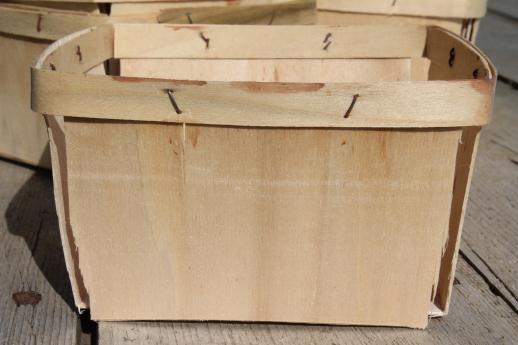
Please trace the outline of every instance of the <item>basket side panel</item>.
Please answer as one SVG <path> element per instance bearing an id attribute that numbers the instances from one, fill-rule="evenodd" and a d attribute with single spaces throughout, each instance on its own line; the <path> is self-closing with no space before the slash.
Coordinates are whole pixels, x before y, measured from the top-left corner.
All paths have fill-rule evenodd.
<path id="1" fill-rule="evenodd" d="M 246 320 L 385 325 L 425 327 L 432 292 L 448 227 L 459 130 L 421 131 L 269 129 L 192 126 L 164 124 L 69 120 L 65 124 L 66 131 L 71 227 L 81 256 L 80 269 L 89 293 L 93 318 L 106 320 L 131 319 Z"/>
<path id="2" fill-rule="evenodd" d="M 79 253 L 74 235 L 71 230 L 70 223 L 69 193 L 68 186 L 67 157 L 67 150 L 65 144 L 64 121 L 63 117 L 57 116 L 46 116 L 45 119 L 48 127 L 53 173 L 54 195 L 59 223 L 61 242 L 62 242 L 65 261 L 70 280 L 75 303 L 78 309 L 81 310 L 89 307 L 88 294 L 84 286 L 82 277 L 79 268 Z"/>
<path id="3" fill-rule="evenodd" d="M 442 310 L 447 313 L 449 306 L 459 248 L 461 239 L 462 227 L 466 210 L 470 186 L 477 149 L 480 130 L 480 127 L 466 127 L 463 132 L 462 138 L 459 144 L 456 167 L 454 187 L 448 240 L 446 244 L 442 260 L 436 297 L 434 303 Z"/>

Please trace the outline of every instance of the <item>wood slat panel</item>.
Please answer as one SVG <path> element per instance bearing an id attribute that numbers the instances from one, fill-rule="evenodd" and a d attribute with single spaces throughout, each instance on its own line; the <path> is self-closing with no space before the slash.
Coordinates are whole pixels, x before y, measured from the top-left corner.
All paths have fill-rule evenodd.
<path id="1" fill-rule="evenodd" d="M 321 26 L 258 26 L 250 25 L 240 26 L 238 31 L 230 35 L 229 29 L 233 26 L 173 25 L 158 25 L 118 24 L 115 29 L 115 50 L 114 54 L 116 58 L 254 58 L 358 58 L 365 57 L 376 58 L 421 57 L 424 49 L 427 32 L 425 27 L 412 26 L 411 31 L 407 25 L 388 27 L 381 31 L 375 26 L 355 26 L 343 27 Z M 332 43 L 324 50 L 328 41 Z"/>
<path id="2" fill-rule="evenodd" d="M 364 0 L 360 1 L 352 0 L 317 0 L 317 7 L 322 10 L 326 10 L 351 12 L 389 14 L 410 15 L 436 17 L 464 18 L 478 18 L 483 16 L 486 11 L 486 0 L 442 0 L 426 1 L 404 0 Z"/>
<path id="3" fill-rule="evenodd" d="M 92 75 L 77 75 L 39 70 L 33 70 L 33 110 L 46 114 L 57 114 L 72 117 L 87 117 L 91 118 L 221 125 L 286 127 L 338 127 L 343 128 L 382 127 L 395 128 L 481 126 L 487 123 L 491 106 L 492 80 L 456 81 L 442 81 L 359 83 L 295 83 L 199 82 L 117 77 L 109 78 Z M 172 105 L 167 90 L 173 90 L 177 110 Z M 345 118 L 357 93 L 359 96 L 347 118 Z M 80 84 L 81 93 L 74 89 Z M 462 98 L 466 102 L 458 102 Z"/>

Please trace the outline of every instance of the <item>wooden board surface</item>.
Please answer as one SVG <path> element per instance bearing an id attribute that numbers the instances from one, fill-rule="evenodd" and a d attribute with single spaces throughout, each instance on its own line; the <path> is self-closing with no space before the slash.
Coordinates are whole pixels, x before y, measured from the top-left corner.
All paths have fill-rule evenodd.
<path id="1" fill-rule="evenodd" d="M 48 151 L 48 137 L 43 117 L 30 109 L 30 65 L 47 46 L 49 42 L 40 40 L 24 39 L 16 36 L 0 34 L 0 145 L 0 155 L 4 157 L 13 158 L 26 163 L 50 168 L 50 161 Z"/>
<path id="2" fill-rule="evenodd" d="M 514 134 L 518 125 L 518 119 L 514 111 L 516 107 L 516 92 L 505 85 L 498 85 L 495 120 L 483 133 L 464 233 L 463 254 L 460 259 L 450 316 L 432 321 L 428 331 L 416 331 L 396 329 L 359 328 L 343 327 L 231 324 L 219 323 L 200 324 L 192 323 L 103 323 L 99 325 L 100 344 L 190 344 L 229 343 L 233 341 L 238 344 L 287 344 L 291 343 L 308 344 L 318 343 L 353 344 L 512 344 L 518 336 L 517 315 L 498 294 L 502 293 L 503 282 L 509 286 L 516 283 L 516 271 L 512 271 L 516 265 L 512 255 L 512 248 L 516 247 L 517 234 L 509 220 L 516 216 L 516 211 L 509 207 L 500 212 L 498 207 L 514 205 L 506 202 L 514 197 L 516 186 L 509 185 L 504 198 L 500 192 L 492 192 L 496 181 L 504 184 L 517 180 L 505 175 L 513 169 L 500 169 L 504 165 L 510 164 L 518 147 Z M 42 209 L 16 200 L 30 200 L 43 191 L 48 195 L 42 199 L 52 204 L 50 176 L 42 177 L 38 174 L 31 179 L 32 171 L 21 167 L 0 162 L 0 200 L 3 215 L 9 207 L 26 229 L 26 240 L 8 231 L 6 221 L 2 222 L 0 247 L 7 258 L 18 252 L 26 253 L 8 261 L 2 257 L 0 268 L 3 275 L 11 278 L 0 281 L 2 317 L 0 323 L 0 337 L 7 344 L 73 344 L 76 339 L 77 324 L 70 310 L 49 285 L 46 289 L 38 287 L 50 284 L 47 280 L 66 285 L 66 274 L 57 240 L 57 225 L 55 225 L 53 251 L 59 252 L 60 265 L 56 264 L 57 270 L 38 269 L 35 258 L 31 258 L 29 246 L 34 246 L 38 212 L 33 210 Z M 10 285 L 14 282 L 21 282 L 16 267 L 33 267 L 25 275 L 23 281 L 42 294 L 42 301 L 35 309 L 35 314 L 42 317 L 33 322 L 33 332 L 29 321 L 31 307 L 20 307 L 17 312 L 11 298 Z M 479 205 L 488 190 L 496 201 L 496 206 L 486 207 L 493 199 Z M 41 236 L 35 252 L 42 253 L 40 246 L 50 240 Z M 55 217 L 53 206 L 48 208 L 43 207 L 48 213 L 44 219 Z M 486 221 L 479 225 L 477 218 L 481 206 Z M 466 259 L 476 263 L 476 271 L 466 263 Z M 52 272 L 53 278 L 42 276 L 41 271 Z M 53 314 L 54 318 L 42 323 L 46 316 Z M 50 301 L 44 311 L 40 309 L 45 301 Z M 495 160 L 484 164 L 485 159 L 495 156 Z M 55 295 L 46 300 L 46 290 Z M 34 342 L 34 337 L 48 340 Z M 476 259 L 478 254 L 486 263 Z M 486 181 L 488 173 L 494 174 Z"/>
<path id="3" fill-rule="evenodd" d="M 500 84 L 497 91 L 496 109 L 493 123 L 483 132 L 463 236 L 462 254 L 459 260 L 450 315 L 442 319 L 433 319 L 427 331 L 419 331 L 353 327 L 347 328 L 337 327 L 218 323 L 119 323 L 100 322 L 99 327 L 99 344 L 210 344 L 215 343 L 258 344 L 312 344 L 316 342 L 320 344 L 434 344 L 438 343 L 455 344 L 514 344 L 518 335 L 518 315 L 516 309 L 517 257 L 513 250 L 518 246 L 517 213 L 515 206 L 518 202 L 518 168 L 513 161 L 518 161 L 518 139 L 514 134 L 518 129 L 518 117 L 514 111 L 518 105 L 518 93 L 505 84 Z"/>
<path id="4" fill-rule="evenodd" d="M 237 344 L 423 344 L 515 344 L 518 336 L 516 305 L 517 265 L 515 248 L 518 240 L 516 217 L 517 195 L 516 191 L 518 148 L 516 133 L 518 125 L 517 107 L 518 93 L 501 84 L 497 91 L 495 122 L 483 131 L 463 236 L 462 254 L 459 260 L 457 278 L 450 315 L 443 319 L 433 320 L 427 331 L 337 327 L 233 324 L 142 323 L 103 323 L 99 324 L 100 344 L 220 344 L 233 342 Z M 25 230 L 17 232 L 8 230 L 13 216 L 3 217 L 0 223 L 0 327 L 0 344 L 73 344 L 77 339 L 77 322 L 71 310 L 56 291 L 61 291 L 68 284 L 58 237 L 57 224 L 52 227 L 44 220 L 40 236 L 36 236 L 40 213 L 34 210 L 47 210 L 43 220 L 55 218 L 51 194 L 51 177 L 31 177 L 34 171 L 0 161 L 0 212 L 3 216 L 8 208 Z M 29 306 L 16 308 L 10 295 L 20 287 L 30 286 L 42 294 L 42 301 L 33 309 Z M 52 203 L 52 207 L 34 206 L 37 200 Z M 514 3 L 514 0 L 493 0 L 492 3 Z M 36 196 L 43 191 L 49 195 L 43 198 Z M 494 37 L 496 45 L 503 36 Z M 44 235 L 48 226 L 52 235 Z M 507 46 L 517 40 L 507 39 Z M 41 246 L 49 241 L 54 244 Z M 35 248 L 33 256 L 29 248 Z"/>
<path id="5" fill-rule="evenodd" d="M 499 12 L 489 11 L 487 15 L 481 22 L 477 43 L 484 53 L 486 53 L 496 66 L 500 75 L 515 82 L 518 82 L 518 17 L 513 19 L 512 17 L 504 16 Z M 510 7 L 506 13 L 512 13 L 512 9 L 518 13 L 518 1 L 514 1 L 514 7 Z"/>
<path id="6" fill-rule="evenodd" d="M 488 8 L 490 12 L 504 14 L 504 15 L 513 17 L 517 19 L 518 21 L 518 2 L 515 0 L 490 0 L 488 3 Z"/>
<path id="7" fill-rule="evenodd" d="M 516 250 L 518 246 L 518 135 L 518 115 L 516 111 L 518 107 L 518 91 L 512 89 L 507 85 L 500 83 L 496 95 L 496 109 L 492 123 L 482 132 L 479 150 L 475 168 L 465 224 L 465 228 L 463 236 L 466 247 L 471 249 L 473 253 L 470 257 L 473 261 L 478 259 L 493 272 L 497 283 L 500 279 L 504 288 L 517 306 L 518 286 L 518 254 Z"/>
<path id="8" fill-rule="evenodd" d="M 77 344 L 79 334 L 78 320 L 75 313 L 61 246 L 52 192 L 51 173 L 36 171 L 0 160 L 0 320 L 0 344 L 63 345 Z M 36 305 L 17 305 L 13 295 L 18 292 L 33 292 L 25 295 L 17 294 L 19 303 L 30 302 Z M 41 299 L 38 303 L 38 294 Z"/>
<path id="9" fill-rule="evenodd" d="M 404 329 L 347 327 L 315 326 L 270 324 L 202 323 L 116 323 L 102 322 L 99 327 L 99 345 L 126 344 L 142 345 L 155 344 L 262 344 L 357 344 L 514 344 L 518 327 L 518 319 L 508 307 L 490 292 L 486 284 L 465 261 L 460 260 L 459 267 L 458 283 L 455 287 L 451 315 L 444 319 L 433 319 L 427 331 L 420 331 Z"/>

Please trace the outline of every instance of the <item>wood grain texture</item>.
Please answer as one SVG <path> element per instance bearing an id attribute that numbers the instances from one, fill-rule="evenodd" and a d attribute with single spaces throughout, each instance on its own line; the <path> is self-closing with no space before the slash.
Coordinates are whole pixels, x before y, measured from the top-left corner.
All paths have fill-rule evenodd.
<path id="1" fill-rule="evenodd" d="M 458 34 L 463 34 L 463 26 L 464 20 L 456 18 L 446 18 L 426 17 L 416 16 L 390 15 L 363 13 L 329 11 L 319 10 L 316 15 L 316 23 L 324 25 L 349 25 L 353 24 L 368 25 L 423 25 L 428 26 L 433 25 L 442 27 Z"/>
<path id="2" fill-rule="evenodd" d="M 488 122 L 491 105 L 492 81 L 483 80 L 469 81 L 384 82 L 372 83 L 308 83 L 197 82 L 116 77 L 89 76 L 58 73 L 42 70 L 33 70 L 33 92 L 32 105 L 34 110 L 43 114 L 58 114 L 70 117 L 86 117 L 104 119 L 222 125 L 274 127 L 395 128 L 407 128 L 473 126 L 482 126 Z M 344 118 L 355 94 L 360 94 L 361 99 L 356 103 L 352 115 Z M 181 113 L 172 106 L 166 90 L 174 90 L 174 96 Z M 99 102 L 99 94 L 104 96 Z M 457 101 L 464 98 L 463 104 Z"/>
<path id="3" fill-rule="evenodd" d="M 38 172 L 19 166 L 0 161 L 0 243 L 0 344 L 5 345 L 17 344 L 32 345 L 77 345 L 79 328 L 63 258 L 56 215 L 54 207 L 51 178 L 48 172 Z M 41 295 L 41 301 L 33 305 L 23 305 L 17 306 L 12 297 L 13 293 L 26 291 Z"/>
<path id="4" fill-rule="evenodd" d="M 230 3 L 226 7 L 210 5 L 201 6 L 196 3 L 197 7 L 172 8 L 163 10 L 157 20 L 162 23 L 197 24 L 251 24 L 274 25 L 303 24 L 314 24 L 316 19 L 316 12 L 314 0 L 284 0 L 265 3 L 254 3 L 254 1 L 242 1 L 234 4 Z"/>
<path id="5" fill-rule="evenodd" d="M 182 59 L 124 59 L 120 61 L 121 75 L 128 75 L 145 78 L 163 78 L 177 80 L 188 80 L 258 82 L 276 82 L 282 80 L 283 82 L 312 83 L 339 82 L 357 82 L 408 81 L 427 80 L 430 60 L 426 58 L 408 58 L 388 59 L 309 59 L 304 60 L 290 59 L 256 59 L 252 60 L 220 59 L 216 60 Z M 228 73 L 231 69 L 233 73 Z"/>
<path id="6" fill-rule="evenodd" d="M 516 179 L 514 175 L 517 171 L 513 162 L 518 148 L 515 135 L 518 119 L 515 113 L 517 92 L 500 83 L 497 93 L 494 122 L 483 132 L 464 230 L 463 252 L 458 264 L 450 314 L 445 318 L 432 320 L 427 332 L 369 328 L 361 328 L 213 323 L 119 323 L 101 322 L 99 326 L 99 344 L 213 344 L 217 343 L 254 344 L 286 344 L 290 343 L 307 344 L 464 344 L 516 344 L 518 315 L 501 297 L 509 298 L 516 285 L 516 255 L 514 250 L 518 236 L 514 219 L 517 213 L 513 207 L 517 187 L 512 185 Z M 469 266 L 463 257 L 467 258 L 476 270 Z M 505 293 L 506 288 L 512 290 Z"/>
<path id="7" fill-rule="evenodd" d="M 0 32 L 36 39 L 56 40 L 64 36 L 88 27 L 100 25 L 108 23 L 110 19 L 107 15 L 99 14 L 91 14 L 73 11 L 55 10 L 51 10 L 43 8 L 27 8 L 16 5 L 8 4 L 0 4 Z"/>
<path id="8" fill-rule="evenodd" d="M 492 59 L 498 70 L 500 75 L 515 82 L 518 82 L 518 66 L 517 62 L 518 52 L 518 19 L 507 18 L 489 11 L 486 17 L 482 20 L 478 38 L 478 43 L 481 49 Z M 518 2 L 514 2 L 514 6 L 518 9 Z"/>
<path id="9" fill-rule="evenodd" d="M 402 0 L 395 1 L 391 0 L 365 0 L 361 1 L 349 0 L 317 0 L 317 9 L 323 10 L 379 14 L 398 15 L 410 15 L 426 17 L 463 18 L 480 18 L 486 13 L 486 0 L 446 0 L 424 1 Z"/>
<path id="10" fill-rule="evenodd" d="M 216 14 L 216 19 L 228 9 L 228 13 L 238 13 L 241 11 L 234 12 L 236 9 L 253 6 L 268 7 L 274 8 L 278 6 L 280 9 L 284 7 L 292 8 L 302 6 L 302 8 L 316 8 L 315 4 L 315 0 L 234 0 L 230 1 L 222 0 L 196 0 L 192 1 L 171 1 L 137 2 L 122 2 L 112 3 L 111 15 L 124 15 L 141 13 L 143 10 L 152 9 L 156 11 L 167 13 L 183 13 L 183 18 L 177 17 L 182 21 L 168 21 L 172 23 L 185 23 L 186 18 L 184 9 L 193 14 L 200 11 L 206 13 L 211 13 Z M 226 17 L 230 20 L 229 24 L 235 21 L 240 22 L 239 18 Z M 211 21 L 215 18 L 211 16 L 206 18 L 208 21 L 203 24 L 215 23 Z M 158 20 L 168 18 L 160 15 Z"/>
<path id="11" fill-rule="evenodd" d="M 508 298 L 516 303 L 518 292 L 518 255 L 516 251 L 518 247 L 518 164 L 518 138 L 516 134 L 518 130 L 518 118 L 516 111 L 518 104 L 518 91 L 511 89 L 508 85 L 500 84 L 497 92 L 495 113 L 493 123 L 484 130 L 481 136 L 479 154 L 477 159 L 466 219 L 464 238 L 466 246 L 470 248 L 475 256 L 470 256 L 474 261 L 478 260 L 486 265 L 493 271 L 494 279 L 501 281 L 507 291 Z"/>
<path id="12" fill-rule="evenodd" d="M 262 21 L 269 23 L 275 12 L 275 23 L 282 24 L 303 20 L 301 12 L 308 12 L 312 18 L 314 3 L 310 0 L 297 0 L 296 5 L 286 0 L 245 0 L 239 3 L 223 1 L 120 3 L 114 4 L 109 15 L 100 12 L 98 4 L 92 3 L 52 2 L 32 2 L 14 3 L 0 2 L 0 155 L 7 158 L 50 169 L 50 161 L 48 153 L 48 141 L 45 126 L 42 118 L 31 111 L 29 106 L 30 88 L 29 68 L 36 58 L 51 41 L 85 28 L 115 22 L 156 22 L 162 10 L 172 7 L 178 9 L 195 5 L 213 6 L 205 9 L 209 12 L 203 18 L 193 15 L 196 20 L 213 21 L 214 10 L 219 13 L 217 21 L 247 21 L 246 16 L 239 15 L 248 9 L 235 11 L 241 4 L 258 6 L 263 9 L 257 12 Z M 86 52 L 84 60 L 88 60 L 90 53 L 97 47 L 80 46 L 70 58 L 77 59 L 81 49 Z M 66 59 L 54 64 L 58 68 L 67 63 Z M 216 11 L 213 7 L 219 7 L 224 13 Z M 169 18 L 168 21 L 175 21 L 179 18 Z M 83 67 L 87 67 L 85 61 L 81 61 Z"/>
<path id="13" fill-rule="evenodd" d="M 390 53 L 398 46 L 406 56 L 425 56 L 431 58 L 431 67 L 407 67 L 408 79 L 417 69 L 432 81 L 360 83 L 342 83 L 316 83 L 312 74 L 299 79 L 295 68 L 285 75 L 281 61 L 267 72 L 268 60 L 245 65 L 263 72 L 251 81 L 204 80 L 178 80 L 139 78 L 148 74 L 147 62 L 132 67 L 130 76 L 88 76 L 78 73 L 112 56 L 155 58 L 172 58 L 223 59 L 220 73 L 230 68 L 226 60 L 239 57 L 242 50 L 248 59 L 307 58 L 310 66 L 326 55 L 326 47 L 309 46 L 306 40 L 340 43 L 331 57 L 377 56 L 383 38 L 376 27 L 266 27 L 143 25 L 115 25 L 113 42 L 109 28 L 87 30 L 59 41 L 47 50 L 33 70 L 33 108 L 45 114 L 65 115 L 65 144 L 57 143 L 57 152 L 66 150 L 66 177 L 61 180 L 65 209 L 63 235 L 71 233 L 82 255 L 73 261 L 80 271 L 94 319 L 106 320 L 127 319 L 194 319 L 340 323 L 424 327 L 439 278 L 440 259 L 447 236 L 456 159 L 461 132 L 457 127 L 485 124 L 491 105 L 494 71 L 490 63 L 474 47 L 439 28 L 417 28 L 412 40 L 383 42 Z M 316 159 L 312 167 L 304 165 L 310 152 L 333 152 L 333 166 Z M 271 51 L 262 51 L 254 44 L 260 37 L 268 38 Z M 114 223 L 113 215 L 123 215 L 128 208 L 131 216 Z M 335 153 L 337 141 L 353 148 Z M 146 293 L 152 291 L 159 304 L 146 301 Z M 372 41 L 357 43 L 357 37 L 364 32 Z M 110 229 L 105 247 L 96 243 L 106 235 L 105 227 Z M 386 229 L 391 235 L 374 236 L 376 229 Z M 110 257 L 119 269 L 103 265 Z M 399 260 L 409 251 L 416 260 Z M 370 210 L 370 218 L 351 209 Z M 403 27 L 392 27 L 391 32 L 403 35 Z M 133 47 L 126 42 L 132 37 L 140 37 Z M 151 236 L 139 236 L 141 229 L 152 231 Z M 341 263 L 343 251 L 349 253 L 347 263 Z M 102 47 L 87 55 L 98 42 L 103 42 Z M 303 292 L 300 287 L 308 283 L 314 287 Z M 155 42 L 142 40 L 152 32 Z M 419 286 L 407 291 L 407 281 Z M 217 241 L 211 240 L 214 232 L 222 235 Z M 73 73 L 55 72 L 53 66 Z M 404 130 L 426 126 L 434 129 Z M 348 128 L 327 131 L 323 127 Z M 455 202 L 462 204 L 464 191 Z M 264 205 L 266 196 L 275 197 Z M 99 121 L 95 119 L 140 121 Z M 292 245 L 296 231 L 299 239 Z M 187 270 L 181 262 L 191 263 Z M 473 67 L 481 73 L 473 76 Z M 79 46 L 84 55 L 76 54 Z"/>
<path id="14" fill-rule="evenodd" d="M 88 293 L 93 318 L 97 320 L 137 319 L 185 319 L 285 321 L 391 325 L 425 327 L 447 228 L 459 131 L 405 131 L 257 129 L 171 125 L 65 121 L 70 221 L 80 253 L 79 266 Z M 104 264 L 108 260 L 119 268 Z"/>
<path id="15" fill-rule="evenodd" d="M 223 125 L 301 127 L 423 127 L 479 126 L 487 123 L 494 83 L 494 72 L 490 63 L 473 47 L 438 28 L 429 28 L 426 50 L 432 59 L 430 74 L 432 81 L 360 83 L 289 83 L 275 82 L 275 72 L 269 79 L 274 83 L 238 82 L 179 81 L 158 79 L 90 76 L 49 71 L 49 67 L 60 56 L 68 62 L 65 66 L 69 71 L 80 71 L 96 65 L 112 54 L 109 33 L 102 34 L 103 28 L 61 40 L 46 51 L 33 71 L 33 109 L 41 113 L 95 118 Z M 205 29 L 195 26 L 153 25 L 116 25 L 113 46 L 115 56 L 139 58 L 195 58 L 199 59 L 262 58 L 340 58 L 407 56 L 422 55 L 427 31 L 423 28 L 417 27 L 410 41 L 401 42 L 396 38 L 409 33 L 402 27 L 393 27 L 387 40 L 374 26 L 328 27 L 289 26 L 263 27 L 244 26 L 236 30 L 234 26 L 210 26 Z M 77 59 L 77 46 L 86 51 L 97 42 L 104 42 L 103 46 L 83 59 Z M 329 57 L 322 45 L 331 36 L 340 43 Z M 458 52 L 457 64 L 448 67 L 448 57 L 453 45 Z M 343 119 L 357 93 L 361 99 L 355 105 L 353 115 Z M 255 42 L 270 37 L 267 50 L 258 49 Z M 172 106 L 167 90 L 174 91 L 177 107 Z M 152 32 L 155 40 L 135 41 L 131 37 L 149 37 Z M 367 41 L 356 45 L 358 35 L 362 35 Z M 473 70 L 478 70 L 481 79 L 473 80 Z M 306 43 L 310 36 L 315 43 L 312 47 Z M 210 49 L 204 46 L 214 39 Z M 103 101 L 99 102 L 99 94 L 103 94 Z M 230 34 L 233 41 L 226 41 Z M 383 47 L 389 49 L 386 56 Z"/>
<path id="16" fill-rule="evenodd" d="M 293 26 L 244 25 L 234 32 L 231 25 L 218 26 L 202 25 L 172 25 L 120 24 L 115 26 L 114 35 L 115 46 L 114 58 L 202 58 L 206 59 L 287 58 L 380 58 L 399 58 L 422 57 L 427 35 L 427 28 L 418 26 L 401 26 L 385 27 L 382 32 L 375 25 L 338 27 L 327 26 L 291 25 Z M 332 44 L 325 50 L 326 37 L 330 34 Z M 209 44 L 201 38 L 201 34 L 210 40 Z"/>
<path id="17" fill-rule="evenodd" d="M 518 326 L 518 317 L 497 297 L 491 292 L 486 284 L 466 262 L 461 259 L 458 266 L 458 273 L 450 315 L 442 319 L 432 319 L 427 331 L 417 331 L 400 329 L 378 328 L 315 326 L 272 324 L 203 323 L 129 322 L 99 322 L 99 345 L 161 345 L 172 344 L 176 345 L 193 344 L 202 345 L 215 344 L 280 345 L 297 344 L 306 345 L 320 344 L 324 345 L 349 344 L 357 345 L 384 344 L 410 344 L 429 345 L 436 344 L 467 345 L 491 345 L 495 344 L 510 345 L 515 344 Z"/>
<path id="18" fill-rule="evenodd" d="M 26 163 L 50 168 L 50 158 L 48 152 L 48 138 L 45 124 L 41 115 L 30 110 L 30 66 L 37 57 L 48 45 L 48 41 L 21 38 L 17 36 L 6 35 L 0 33 L 0 137 L 0 155 L 9 158 L 13 158 Z"/>

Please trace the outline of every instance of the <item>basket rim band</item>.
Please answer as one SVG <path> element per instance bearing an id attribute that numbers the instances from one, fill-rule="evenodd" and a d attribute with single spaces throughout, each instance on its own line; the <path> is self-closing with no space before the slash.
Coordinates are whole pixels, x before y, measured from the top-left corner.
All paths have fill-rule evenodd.
<path id="1" fill-rule="evenodd" d="M 482 126 L 489 122 L 495 85 L 496 75 L 490 62 L 466 41 L 439 28 L 430 28 L 431 32 L 447 35 L 458 45 L 468 47 L 474 56 L 487 64 L 488 76 L 480 79 L 466 80 L 401 81 L 369 83 L 283 83 L 187 81 L 91 75 L 83 74 L 89 69 L 114 56 L 118 25 L 85 30 L 58 41 L 46 50 L 32 70 L 32 109 L 42 114 L 85 118 L 116 120 L 162 122 L 254 127 L 379 128 L 426 128 Z M 78 63 L 77 46 L 87 47 L 96 45 L 95 54 L 83 54 Z M 233 26 L 207 26 L 204 31 L 213 33 L 219 30 L 228 34 Z M 54 70 L 56 61 L 68 61 L 67 70 Z M 197 33 L 196 29 L 190 28 L 189 36 Z M 282 31 L 282 27 L 268 28 Z M 146 25 L 151 28 L 160 24 Z M 126 24 L 120 26 L 123 31 Z"/>

